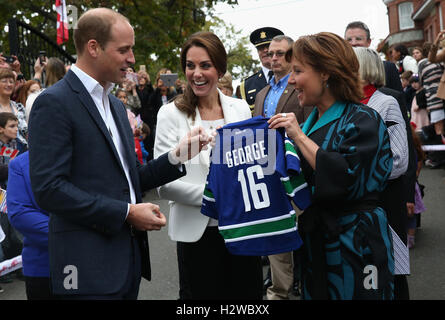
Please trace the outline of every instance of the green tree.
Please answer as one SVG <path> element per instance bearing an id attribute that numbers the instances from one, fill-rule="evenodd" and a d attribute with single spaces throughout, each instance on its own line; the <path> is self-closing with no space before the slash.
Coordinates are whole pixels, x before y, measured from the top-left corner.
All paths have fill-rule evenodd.
<path id="1" fill-rule="evenodd" d="M 135 57 L 138 65 L 144 64 L 149 67 L 149 72 L 152 78 L 161 66 L 175 70 L 179 70 L 179 51 L 182 44 L 189 35 L 204 28 L 206 21 L 205 11 L 211 17 L 214 5 L 219 2 L 237 5 L 237 0 L 96 0 L 66 0 L 67 5 L 72 5 L 77 8 L 79 16 L 89 8 L 100 7 L 107 7 L 116 10 L 124 15 L 129 19 L 135 30 Z M 8 34 L 5 28 L 9 18 L 16 18 L 34 27 L 52 39 L 56 40 L 56 14 L 53 0 L 34 0 L 30 1 L 16 0 L 0 0 L 0 5 L 2 9 L 0 13 L 0 44 L 3 52 L 9 53 Z M 69 31 L 70 40 L 64 45 L 68 53 L 75 54 L 74 45 L 72 39 L 72 30 Z"/>

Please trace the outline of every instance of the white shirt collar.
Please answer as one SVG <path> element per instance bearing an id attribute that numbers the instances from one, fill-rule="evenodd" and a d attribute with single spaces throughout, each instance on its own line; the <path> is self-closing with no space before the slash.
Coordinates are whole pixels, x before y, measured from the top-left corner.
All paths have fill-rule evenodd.
<path id="1" fill-rule="evenodd" d="M 114 83 L 108 82 L 105 88 L 100 85 L 100 83 L 89 75 L 74 64 L 74 65 L 71 66 L 70 70 L 74 72 L 77 77 L 78 77 L 85 87 L 90 95 L 96 94 L 95 93 L 98 89 L 101 94 L 105 90 L 107 96 L 109 94 L 114 87 Z"/>
<path id="2" fill-rule="evenodd" d="M 269 79 L 268 74 L 270 70 L 271 69 L 265 68 L 267 67 L 262 66 L 262 70 L 267 80 L 267 82 L 268 84 L 271 79 Z"/>

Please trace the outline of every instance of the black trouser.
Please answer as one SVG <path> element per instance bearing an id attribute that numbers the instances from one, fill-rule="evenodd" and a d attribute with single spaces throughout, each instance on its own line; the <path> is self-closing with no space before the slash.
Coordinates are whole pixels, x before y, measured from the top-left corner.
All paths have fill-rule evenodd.
<path id="1" fill-rule="evenodd" d="M 407 212 L 405 200 L 403 192 L 403 181 L 400 177 L 389 181 L 388 180 L 388 185 L 381 194 L 381 204 L 387 215 L 389 225 L 393 228 L 405 245 L 407 240 L 406 228 L 407 224 Z M 396 275 L 394 278 L 394 296 L 395 300 L 404 300 L 409 299 L 409 290 L 407 280 L 405 275 Z"/>
<path id="2" fill-rule="evenodd" d="M 132 237 L 132 252 L 130 256 L 130 263 L 126 281 L 124 287 L 117 292 L 113 294 L 103 295 L 60 295 L 56 296 L 57 299 L 64 300 L 137 300 L 137 296 L 138 296 L 141 278 L 141 257 L 139 249 L 139 245 L 135 237 Z"/>
<path id="3" fill-rule="evenodd" d="M 394 278 L 394 296 L 395 300 L 409 300 L 409 292 L 408 283 L 406 275 L 395 275 Z"/>
<path id="4" fill-rule="evenodd" d="M 236 299 L 257 300 L 262 300 L 262 268 L 260 256 L 243 256 L 230 254 L 226 248 L 223 238 L 219 233 L 217 227 L 208 227 L 199 241 L 193 243 L 177 242 L 179 275 L 182 286 L 182 298 L 206 300 Z"/>

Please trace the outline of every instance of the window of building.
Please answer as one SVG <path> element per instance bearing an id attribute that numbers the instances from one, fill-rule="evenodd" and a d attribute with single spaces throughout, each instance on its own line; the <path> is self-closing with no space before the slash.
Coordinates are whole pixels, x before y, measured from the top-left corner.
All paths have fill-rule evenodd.
<path id="1" fill-rule="evenodd" d="M 406 2 L 399 4 L 398 8 L 399 14 L 399 24 L 400 30 L 414 28 L 414 22 L 411 17 L 413 12 L 413 3 L 411 2 Z"/>

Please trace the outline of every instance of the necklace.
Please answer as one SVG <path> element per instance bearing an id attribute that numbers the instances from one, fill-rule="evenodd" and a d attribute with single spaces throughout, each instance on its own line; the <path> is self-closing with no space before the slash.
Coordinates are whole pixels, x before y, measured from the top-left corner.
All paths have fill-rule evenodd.
<path id="1" fill-rule="evenodd" d="M 207 123 L 208 129 L 213 130 L 220 126 L 224 126 L 225 124 L 225 119 L 223 118 L 219 119 L 213 120 L 203 120 L 203 122 Z"/>

